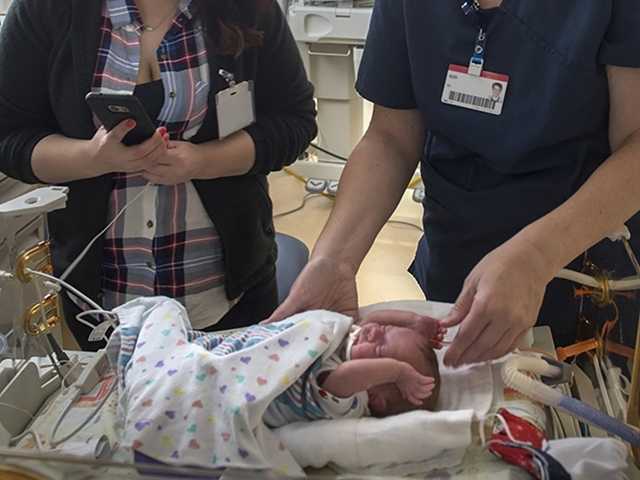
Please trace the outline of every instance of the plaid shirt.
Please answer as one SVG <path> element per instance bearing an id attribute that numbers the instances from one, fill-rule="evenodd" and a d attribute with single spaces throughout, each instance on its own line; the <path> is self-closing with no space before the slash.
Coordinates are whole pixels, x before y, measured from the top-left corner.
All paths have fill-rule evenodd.
<path id="1" fill-rule="evenodd" d="M 194 328 L 203 328 L 217 322 L 232 306 L 225 296 L 223 254 L 220 238 L 192 183 L 171 186 L 149 186 L 140 199 L 132 204 L 106 235 L 102 269 L 103 301 L 105 308 L 111 309 L 136 297 L 161 295 L 177 299 L 187 307 Z M 209 88 L 209 70 L 202 26 L 192 18 L 189 8 L 191 0 L 181 0 L 178 12 L 158 49 L 158 58 L 165 95 L 156 126 L 165 126 L 173 140 L 187 140 L 197 133 L 207 112 Z M 140 59 L 140 40 L 143 29 L 139 12 L 133 0 L 104 0 L 102 35 L 94 77 L 93 92 L 132 94 L 136 86 Z M 115 174 L 113 190 L 110 201 L 110 220 L 146 186 L 146 180 L 136 174 Z"/>

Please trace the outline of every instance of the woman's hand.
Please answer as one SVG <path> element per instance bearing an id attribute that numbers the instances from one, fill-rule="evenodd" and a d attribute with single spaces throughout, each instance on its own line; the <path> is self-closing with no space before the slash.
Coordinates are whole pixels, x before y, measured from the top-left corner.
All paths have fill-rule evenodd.
<path id="1" fill-rule="evenodd" d="M 199 172 L 205 160 L 201 146 L 189 142 L 179 141 L 170 141 L 169 146 L 157 163 L 146 169 L 143 173 L 144 178 L 154 184 L 161 185 L 174 185 L 183 183 L 200 177 Z"/>
<path id="2" fill-rule="evenodd" d="M 511 240 L 489 254 L 474 268 L 465 281 L 462 292 L 449 315 L 440 324 L 447 328 L 460 324 L 460 329 L 444 358 L 445 364 L 454 367 L 498 358 L 514 350 L 522 336 L 536 323 L 546 286 L 555 274 L 549 271 L 548 262 L 539 250 L 522 241 Z"/>
<path id="3" fill-rule="evenodd" d="M 431 395 L 435 387 L 435 382 L 434 378 L 421 375 L 414 367 L 407 363 L 400 362 L 400 369 L 398 377 L 395 383 L 404 398 L 416 406 L 420 406 L 424 400 Z"/>
<path id="4" fill-rule="evenodd" d="M 132 120 L 125 120 L 108 132 L 102 126 L 98 129 L 94 136 L 87 144 L 88 155 L 86 155 L 86 159 L 96 176 L 117 172 L 128 173 L 138 173 L 154 167 L 167 150 L 167 134 L 165 128 L 159 128 L 150 139 L 136 146 L 125 146 L 122 142 L 128 132 L 135 128 L 136 123 Z"/>
<path id="5" fill-rule="evenodd" d="M 317 309 L 324 309 L 338 312 L 358 320 L 358 304 L 354 269 L 348 265 L 340 263 L 330 258 L 323 257 L 311 260 L 294 283 L 287 299 L 264 323 L 279 321 L 300 312 Z"/>

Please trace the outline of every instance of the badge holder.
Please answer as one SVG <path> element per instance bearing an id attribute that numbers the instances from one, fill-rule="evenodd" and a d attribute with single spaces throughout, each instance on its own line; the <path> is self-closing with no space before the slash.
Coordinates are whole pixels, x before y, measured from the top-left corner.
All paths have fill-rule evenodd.
<path id="1" fill-rule="evenodd" d="M 253 82 L 245 81 L 237 83 L 233 74 L 221 69 L 218 73 L 228 83 L 228 88 L 221 91 L 216 94 L 216 107 L 219 129 L 219 139 L 223 139 L 247 127 L 255 122 L 256 118 L 254 98 L 254 89 Z"/>
<path id="2" fill-rule="evenodd" d="M 487 28 L 478 16 L 479 5 L 475 2 L 466 1 L 462 5 L 462 9 L 465 15 L 474 17 L 479 28 L 474 47 L 468 66 L 452 64 L 449 67 L 445 81 L 441 101 L 446 104 L 495 115 L 501 115 L 509 80 L 509 76 L 484 70 L 487 36 Z"/>

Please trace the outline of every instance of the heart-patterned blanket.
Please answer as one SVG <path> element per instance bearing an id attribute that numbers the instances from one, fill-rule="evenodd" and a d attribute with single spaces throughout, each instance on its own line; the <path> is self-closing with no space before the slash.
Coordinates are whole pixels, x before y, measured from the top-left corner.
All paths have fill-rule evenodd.
<path id="1" fill-rule="evenodd" d="M 205 334 L 192 331 L 185 309 L 176 301 L 165 298 L 139 298 L 117 309 L 121 323 L 110 339 L 107 349 L 112 363 L 118 372 L 120 401 L 121 445 L 161 462 L 178 465 L 208 468 L 268 470 L 281 474 L 302 476 L 303 472 L 283 445 L 263 423 L 262 418 L 266 407 L 315 362 L 334 353 L 350 330 L 351 319 L 338 314 L 319 311 L 302 314 L 272 325 L 257 325 L 229 335 Z"/>

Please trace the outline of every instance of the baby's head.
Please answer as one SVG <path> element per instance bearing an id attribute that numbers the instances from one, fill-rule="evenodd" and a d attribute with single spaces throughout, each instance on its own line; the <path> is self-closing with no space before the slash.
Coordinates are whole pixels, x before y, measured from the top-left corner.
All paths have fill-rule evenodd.
<path id="1" fill-rule="evenodd" d="M 418 407 L 402 397 L 401 393 L 395 384 L 388 384 L 375 387 L 368 390 L 369 398 L 369 406 L 373 416 L 380 417 L 399 414 L 418 409 L 431 410 L 435 409 L 440 387 L 440 378 L 437 358 L 435 352 L 431 347 L 428 339 L 408 328 L 372 323 L 367 323 L 362 328 L 354 342 L 351 351 L 351 359 L 374 358 L 392 358 L 410 364 L 421 374 L 435 379 L 435 387 L 431 395 Z"/>

